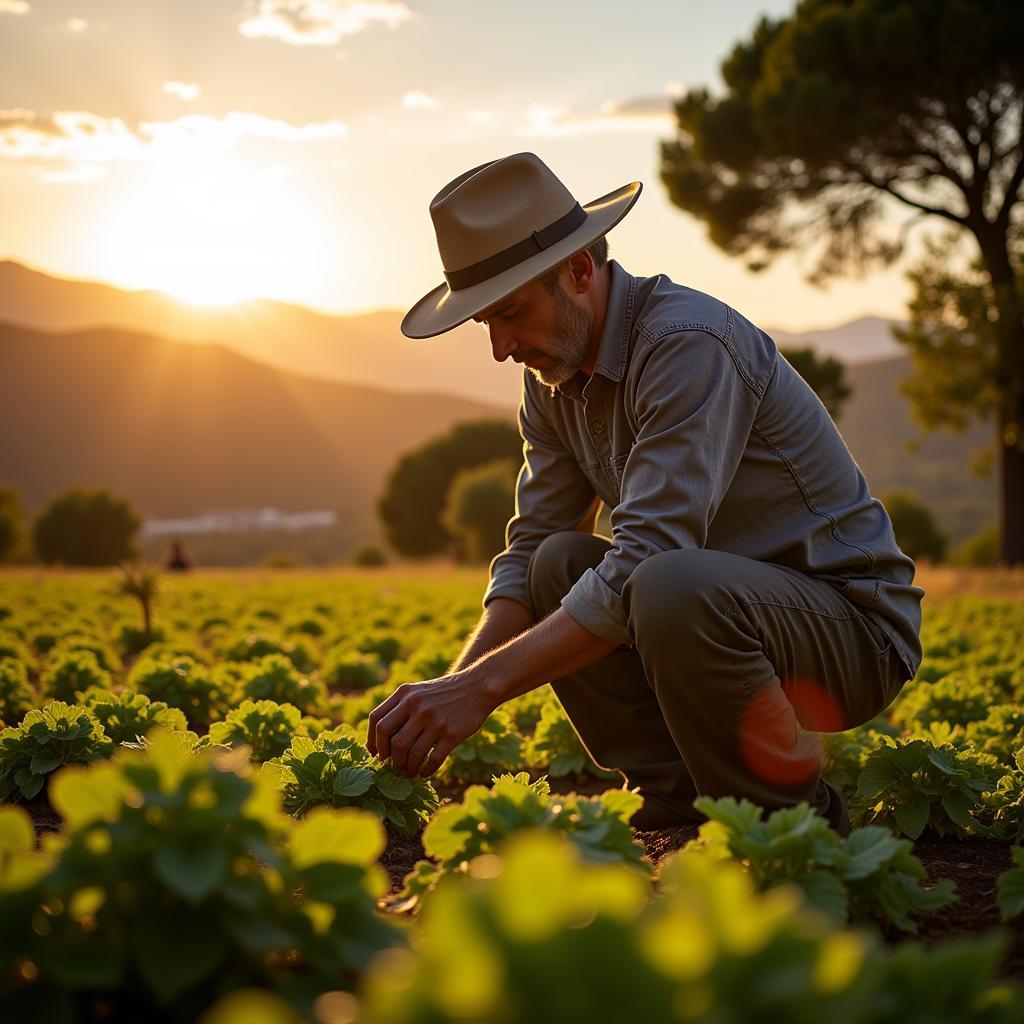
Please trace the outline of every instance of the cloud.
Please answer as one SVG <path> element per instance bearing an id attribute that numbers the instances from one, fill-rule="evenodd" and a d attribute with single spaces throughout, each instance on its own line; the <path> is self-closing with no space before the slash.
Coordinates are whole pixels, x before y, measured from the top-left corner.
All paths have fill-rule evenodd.
<path id="1" fill-rule="evenodd" d="M 488 124 L 493 122 L 496 118 L 495 112 L 486 110 L 470 110 L 466 112 L 466 119 L 474 123 L 481 124 Z"/>
<path id="2" fill-rule="evenodd" d="M 107 177 L 106 169 L 96 164 L 82 163 L 63 169 L 46 171 L 40 174 L 40 179 L 45 182 L 54 183 L 89 184 Z"/>
<path id="3" fill-rule="evenodd" d="M 305 142 L 338 138 L 348 134 L 348 127 L 343 122 L 335 121 L 294 125 L 253 113 L 231 112 L 221 117 L 197 114 L 187 115 L 168 122 L 144 122 L 139 125 L 140 133 L 157 144 L 183 144 L 194 145 L 211 142 L 219 146 L 230 147 L 247 138 L 268 139 L 289 142 Z"/>
<path id="4" fill-rule="evenodd" d="M 64 159 L 88 161 L 100 161 L 142 155 L 143 146 L 136 133 L 119 118 L 106 118 L 84 111 L 58 111 L 46 116 L 30 110 L 16 109 L 0 111 L 0 157 L 15 159 Z"/>
<path id="5" fill-rule="evenodd" d="M 118 118 L 105 118 L 85 111 L 60 111 L 47 115 L 24 109 L 0 110 L 0 159 L 25 160 L 45 160 L 75 165 L 75 181 L 96 179 L 95 173 L 80 170 L 82 164 L 98 165 L 116 160 L 142 159 L 169 151 L 192 153 L 201 150 L 228 150 L 249 139 L 296 143 L 335 139 L 345 136 L 349 130 L 343 122 L 335 121 L 294 125 L 252 113 L 232 112 L 220 117 L 195 114 L 164 122 L 142 122 L 133 127 Z M 50 177 L 45 180 L 71 180 Z"/>
<path id="6" fill-rule="evenodd" d="M 88 21 L 78 16 L 70 16 L 63 21 L 52 26 L 48 31 L 76 35 L 80 35 L 90 31 L 101 30 L 105 27 L 98 23 Z"/>
<path id="7" fill-rule="evenodd" d="M 405 109 L 435 109 L 438 105 L 437 99 L 419 91 L 412 91 L 404 94 L 401 101 L 401 106 Z"/>
<path id="8" fill-rule="evenodd" d="M 539 103 L 532 104 L 527 110 L 524 122 L 518 130 L 518 135 L 551 137 L 580 135 L 607 132 L 637 131 L 671 135 L 675 128 L 672 94 L 654 94 L 607 101 L 594 113 L 579 112 L 568 108 Z M 670 90 L 676 83 L 669 83 Z"/>
<path id="9" fill-rule="evenodd" d="M 24 15 L 29 13 L 30 9 L 30 5 L 24 0 L 0 0 L 0 14 Z"/>
<path id="10" fill-rule="evenodd" d="M 190 102 L 196 100 L 199 96 L 201 92 L 200 85 L 193 83 L 187 83 L 179 81 L 168 81 L 163 83 L 163 92 L 176 96 L 183 101 Z"/>
<path id="11" fill-rule="evenodd" d="M 249 38 L 273 38 L 295 45 L 331 46 L 337 44 L 344 36 L 357 34 L 376 22 L 392 29 L 416 16 L 401 0 L 250 0 L 248 16 L 240 23 L 239 31 Z"/>

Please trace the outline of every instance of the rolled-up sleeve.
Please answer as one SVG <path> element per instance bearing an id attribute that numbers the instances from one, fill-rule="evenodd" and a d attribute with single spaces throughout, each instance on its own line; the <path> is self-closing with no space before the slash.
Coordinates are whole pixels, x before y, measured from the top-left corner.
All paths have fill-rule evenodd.
<path id="1" fill-rule="evenodd" d="M 620 501 L 611 514 L 613 544 L 597 567 L 586 571 L 563 599 L 561 604 L 577 623 L 600 637 L 620 645 L 632 643 L 621 598 L 624 585 L 637 564 L 663 550 L 704 547 L 712 520 L 735 474 L 747 444 L 760 401 L 759 392 L 741 374 L 726 343 L 713 334 L 699 329 L 669 333 L 657 340 L 641 339 L 635 388 L 636 438 L 623 469 Z"/>
<path id="2" fill-rule="evenodd" d="M 518 415 L 519 429 L 524 441 L 523 447 L 524 461 L 517 478 L 514 516 L 506 526 L 506 549 L 495 557 L 490 564 L 489 583 L 483 598 L 483 606 L 495 597 L 509 597 L 522 604 L 536 616 L 529 590 L 527 572 L 531 555 L 545 538 L 552 533 L 576 528 L 595 498 L 593 488 L 580 469 L 574 455 L 565 445 L 542 410 L 546 396 L 537 394 L 535 389 L 525 380 Z"/>

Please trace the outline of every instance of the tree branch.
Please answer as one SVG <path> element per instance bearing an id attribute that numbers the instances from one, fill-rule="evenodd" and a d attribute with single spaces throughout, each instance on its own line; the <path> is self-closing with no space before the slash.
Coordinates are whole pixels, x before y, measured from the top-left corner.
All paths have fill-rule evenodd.
<path id="1" fill-rule="evenodd" d="M 910 207 L 924 213 L 942 217 L 964 227 L 968 225 L 967 219 L 941 207 L 935 207 L 913 199 L 899 191 L 890 181 L 879 180 L 869 173 L 860 168 L 852 168 L 857 176 L 854 180 L 871 186 L 884 192 Z"/>

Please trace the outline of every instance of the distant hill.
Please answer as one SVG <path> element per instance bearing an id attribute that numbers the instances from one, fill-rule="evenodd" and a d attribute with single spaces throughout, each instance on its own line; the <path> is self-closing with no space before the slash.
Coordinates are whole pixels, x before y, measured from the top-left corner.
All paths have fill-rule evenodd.
<path id="1" fill-rule="evenodd" d="M 146 515 L 175 516 L 213 508 L 274 506 L 287 510 L 335 508 L 356 537 L 376 532 L 373 503 L 398 455 L 463 420 L 485 417 L 512 418 L 509 410 L 440 394 L 398 394 L 381 389 L 312 379 L 285 373 L 214 344 L 184 345 L 153 336 L 109 328 L 56 335 L 0 323 L 0 480 L 20 489 L 27 506 L 37 508 L 70 484 L 103 485 L 125 495 Z"/>
<path id="2" fill-rule="evenodd" d="M 100 326 L 110 326 L 183 340 L 221 343 L 245 355 L 294 373 L 403 391 L 440 391 L 514 408 L 520 389 L 520 371 L 509 361 L 500 365 L 492 359 L 485 330 L 470 322 L 436 338 L 413 342 L 400 334 L 401 312 L 392 310 L 356 316 L 331 316 L 281 302 L 258 300 L 221 308 L 196 308 L 156 291 L 129 291 L 98 283 L 60 279 L 9 261 L 0 261 L 0 319 L 45 331 L 64 331 Z M 780 346 L 811 347 L 823 355 L 833 355 L 849 365 L 902 354 L 902 350 L 890 333 L 890 321 L 877 317 L 864 317 L 840 326 L 801 332 L 766 329 Z"/>
<path id="3" fill-rule="evenodd" d="M 835 357 L 848 366 L 901 356 L 905 354 L 905 349 L 892 337 L 891 328 L 896 321 L 874 316 L 859 318 L 837 327 L 813 329 L 801 332 L 792 332 L 779 329 L 765 329 L 780 348 L 812 348 L 818 355 Z"/>
<path id="4" fill-rule="evenodd" d="M 301 375 L 386 388 L 391 391 L 446 392 L 479 401 L 500 404 L 512 411 L 518 398 L 522 371 L 509 360 L 500 365 L 492 359 L 487 335 L 481 326 L 471 322 L 435 339 L 413 341 L 400 334 L 401 312 L 385 311 L 355 316 L 332 316 L 272 300 L 255 300 L 226 307 L 196 308 L 157 291 L 127 291 L 103 284 L 60 279 L 9 261 L 0 261 L 0 320 L 46 331 L 62 331 L 107 326 L 185 341 L 218 342 L 246 356 Z"/>
<path id="5" fill-rule="evenodd" d="M 62 280 L 10 262 L 0 262 L 0 317 L 36 331 L 0 326 L 0 429 L 18 442 L 0 446 L 0 479 L 21 486 L 29 503 L 38 504 L 69 482 L 104 483 L 126 492 L 152 515 L 191 514 L 205 507 L 268 504 L 288 509 L 336 506 L 372 525 L 372 497 L 395 456 L 456 420 L 482 414 L 513 416 L 520 384 L 518 367 L 493 363 L 483 329 L 469 323 L 439 338 L 415 343 L 399 335 L 400 312 L 388 311 L 353 317 L 332 317 L 278 302 L 260 301 L 222 309 L 192 308 L 156 291 L 130 292 L 100 284 Z M 865 317 L 842 326 L 798 333 L 768 330 L 780 347 L 810 347 L 845 361 L 853 395 L 841 414 L 840 429 L 876 495 L 896 486 L 917 491 L 955 541 L 977 531 L 995 518 L 996 481 L 975 479 L 967 469 L 969 454 L 989 441 L 991 430 L 977 426 L 961 437 L 944 431 L 927 437 L 914 424 L 896 383 L 911 371 L 884 318 Z M 919 453 L 909 454 L 903 445 L 921 438 Z"/>
<path id="6" fill-rule="evenodd" d="M 916 492 L 952 540 L 959 541 L 987 526 L 996 519 L 997 491 L 995 476 L 978 479 L 968 469 L 970 455 L 992 441 L 995 427 L 976 424 L 960 435 L 945 430 L 926 435 L 911 419 L 909 402 L 899 393 L 898 383 L 912 373 L 910 357 L 900 357 L 846 366 L 846 373 L 853 395 L 843 408 L 837 426 L 863 472 L 875 497 L 890 489 L 904 489 Z M 918 442 L 917 452 L 910 455 L 905 446 L 910 442 Z"/>

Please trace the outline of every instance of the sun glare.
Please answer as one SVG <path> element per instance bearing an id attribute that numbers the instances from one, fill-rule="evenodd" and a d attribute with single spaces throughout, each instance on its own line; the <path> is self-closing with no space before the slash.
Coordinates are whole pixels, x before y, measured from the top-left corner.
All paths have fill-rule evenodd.
<path id="1" fill-rule="evenodd" d="M 277 170 L 248 166 L 237 158 L 205 154 L 196 158 L 165 160 L 118 206 L 113 223 L 107 224 L 106 243 L 117 251 L 130 254 L 130 264 L 119 278 L 135 287 L 154 287 L 190 304 L 206 306 L 230 304 L 261 296 L 300 293 L 321 271 L 321 252 L 310 228 L 321 225 L 313 201 Z M 343 241 L 332 236 L 332 261 L 345 257 Z"/>

